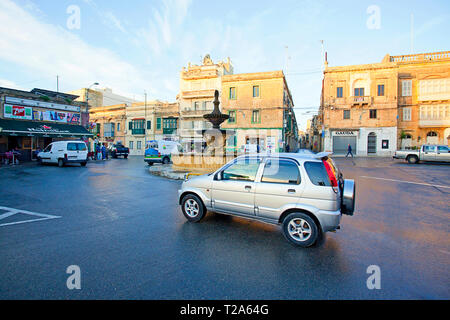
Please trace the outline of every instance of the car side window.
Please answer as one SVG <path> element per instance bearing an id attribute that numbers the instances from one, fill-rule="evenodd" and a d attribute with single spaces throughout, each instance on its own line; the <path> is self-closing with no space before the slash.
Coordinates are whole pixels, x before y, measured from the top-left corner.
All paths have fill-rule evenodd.
<path id="1" fill-rule="evenodd" d="M 424 148 L 424 152 L 435 152 L 435 146 L 425 146 Z"/>
<path id="2" fill-rule="evenodd" d="M 297 164 L 291 161 L 283 160 L 271 159 L 266 162 L 264 169 L 263 175 L 260 182 L 267 183 L 290 184 L 298 185 L 301 181 L 301 177 Z"/>
<path id="3" fill-rule="evenodd" d="M 244 159 L 239 159 L 233 164 L 227 168 L 222 172 L 222 180 L 227 180 L 250 181 L 254 181 L 260 164 L 261 160 L 256 158 L 248 158 Z"/>
<path id="4" fill-rule="evenodd" d="M 444 153 L 448 153 L 449 152 L 449 148 L 444 146 L 439 146 L 438 148 L 438 152 Z"/>
<path id="5" fill-rule="evenodd" d="M 45 148 L 43 152 L 50 152 L 52 148 L 53 145 L 51 144 L 49 145 Z"/>
<path id="6" fill-rule="evenodd" d="M 75 143 L 68 143 L 67 146 L 67 150 L 70 151 L 77 151 L 77 144 Z"/>
<path id="7" fill-rule="evenodd" d="M 85 144 L 83 143 L 78 143 L 77 146 L 77 150 L 82 151 L 86 151 L 86 149 L 87 149 Z"/>

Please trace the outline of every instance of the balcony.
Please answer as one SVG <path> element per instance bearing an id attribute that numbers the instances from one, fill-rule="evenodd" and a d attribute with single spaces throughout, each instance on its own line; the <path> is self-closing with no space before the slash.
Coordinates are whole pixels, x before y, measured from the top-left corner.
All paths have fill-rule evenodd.
<path id="1" fill-rule="evenodd" d="M 145 129 L 132 129 L 131 132 L 132 130 L 132 135 L 145 135 Z"/>
<path id="2" fill-rule="evenodd" d="M 419 127 L 423 128 L 442 127 L 450 127 L 450 119 L 419 119 Z"/>
<path id="3" fill-rule="evenodd" d="M 372 104 L 372 97 L 370 96 L 354 96 L 350 97 L 350 103 L 353 105 L 368 105 Z"/>

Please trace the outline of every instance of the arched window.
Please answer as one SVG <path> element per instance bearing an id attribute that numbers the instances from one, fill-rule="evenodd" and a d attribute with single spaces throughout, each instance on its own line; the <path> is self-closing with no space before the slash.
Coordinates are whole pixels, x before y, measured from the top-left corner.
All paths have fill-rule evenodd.
<path id="1" fill-rule="evenodd" d="M 429 131 L 431 132 L 428 132 L 427 137 L 436 137 L 439 135 L 435 132 L 433 131 Z"/>

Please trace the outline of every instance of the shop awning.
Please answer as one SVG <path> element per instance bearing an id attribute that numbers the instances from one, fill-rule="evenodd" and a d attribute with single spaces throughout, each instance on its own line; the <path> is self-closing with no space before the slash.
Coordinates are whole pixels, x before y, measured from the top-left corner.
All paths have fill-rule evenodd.
<path id="1" fill-rule="evenodd" d="M 53 123 L 34 121 L 13 120 L 7 119 L 0 119 L 0 135 L 13 136 L 27 136 L 50 137 L 74 137 L 81 138 L 94 136 L 87 129 L 80 125 L 74 125 L 57 123 Z"/>

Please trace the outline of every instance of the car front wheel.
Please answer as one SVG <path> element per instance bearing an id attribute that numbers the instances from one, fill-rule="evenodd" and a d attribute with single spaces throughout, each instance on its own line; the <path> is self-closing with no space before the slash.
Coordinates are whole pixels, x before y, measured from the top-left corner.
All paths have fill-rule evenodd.
<path id="1" fill-rule="evenodd" d="M 58 161 L 58 165 L 59 167 L 63 167 L 64 165 L 64 160 L 63 159 L 59 159 Z"/>
<path id="2" fill-rule="evenodd" d="M 309 247 L 313 245 L 316 241 L 318 237 L 319 233 L 318 227 L 312 218 L 307 215 L 307 214 L 299 212 L 295 212 L 290 214 L 284 219 L 282 227 L 285 238 L 292 244 L 296 246 L 305 247 Z"/>
<path id="3" fill-rule="evenodd" d="M 191 222 L 200 222 L 203 218 L 205 215 L 206 211 L 200 198 L 195 195 L 190 194 L 185 196 L 182 201 L 182 211 L 187 220 Z"/>

